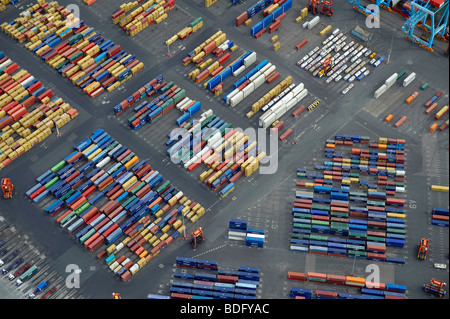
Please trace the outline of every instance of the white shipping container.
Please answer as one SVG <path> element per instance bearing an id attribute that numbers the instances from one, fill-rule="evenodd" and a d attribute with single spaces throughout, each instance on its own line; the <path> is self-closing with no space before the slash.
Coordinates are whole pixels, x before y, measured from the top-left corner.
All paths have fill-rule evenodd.
<path id="1" fill-rule="evenodd" d="M 24 86 L 26 85 L 35 79 L 34 76 L 31 76 L 21 82 L 21 85 Z"/>
<path id="2" fill-rule="evenodd" d="M 404 79 L 403 84 L 404 87 L 408 86 L 413 81 L 414 81 L 416 74 L 414 72 L 409 75 L 409 76 Z"/>
<path id="3" fill-rule="evenodd" d="M 376 99 L 384 93 L 385 93 L 387 89 L 387 85 L 385 84 L 383 84 L 379 89 L 375 91 L 374 96 Z"/>
<path id="4" fill-rule="evenodd" d="M 112 270 L 113 270 L 119 266 L 119 263 L 116 261 L 115 261 L 108 267 Z"/>
<path id="5" fill-rule="evenodd" d="M 317 15 L 316 17 L 312 19 L 312 20 L 308 22 L 307 28 L 310 29 L 311 29 L 318 24 L 318 23 L 320 19 L 319 15 L 318 17 Z"/>
<path id="6" fill-rule="evenodd" d="M 186 98 L 181 101 L 181 102 L 176 105 L 176 108 L 179 110 L 181 110 L 191 102 L 192 100 L 188 98 Z"/>
<path id="7" fill-rule="evenodd" d="M 263 123 L 262 127 L 266 129 L 267 128 L 276 120 L 276 116 L 275 113 L 272 112 L 263 122 Z"/>
<path id="8" fill-rule="evenodd" d="M 256 62 L 257 55 L 256 52 L 252 52 L 249 56 L 244 59 L 244 63 L 245 67 L 247 67 L 251 65 Z"/>
<path id="9" fill-rule="evenodd" d="M 276 71 L 276 66 L 272 65 L 271 67 L 267 69 L 264 73 L 265 78 L 267 79 L 272 73 Z"/>
<path id="10" fill-rule="evenodd" d="M 239 93 L 238 91 L 238 95 L 237 93 L 233 98 L 231 98 L 230 102 L 230 106 L 233 107 L 239 103 L 241 100 L 242 102 L 243 97 L 243 93 L 241 90 Z"/>
<path id="11" fill-rule="evenodd" d="M 221 132 L 219 131 L 217 132 L 209 139 L 207 144 L 210 148 L 214 148 L 214 144 L 222 138 Z"/>
<path id="12" fill-rule="evenodd" d="M 270 110 L 272 112 L 275 112 L 280 108 L 284 106 L 283 100 L 282 102 L 281 100 L 279 101 L 271 107 L 269 112 L 270 114 Z"/>
<path id="13" fill-rule="evenodd" d="M 233 76 L 235 77 L 242 73 L 246 68 L 246 67 L 247 66 L 243 65 L 234 72 L 233 71 Z"/>
<path id="14" fill-rule="evenodd" d="M 293 91 L 294 96 L 298 95 L 304 88 L 304 84 L 302 83 L 300 83 L 300 84 L 293 88 L 292 93 Z"/>
<path id="15" fill-rule="evenodd" d="M 266 71 L 271 67 L 272 67 L 273 64 L 269 62 L 265 65 L 265 66 L 260 69 L 259 72 L 262 74 Z"/>
<path id="16" fill-rule="evenodd" d="M 304 29 L 308 28 L 309 22 L 305 22 L 305 24 L 304 22 L 302 26 Z"/>
<path id="17" fill-rule="evenodd" d="M 255 86 L 253 82 L 250 83 L 242 90 L 243 94 L 243 98 L 245 98 L 249 96 L 250 94 L 254 92 Z"/>
<path id="18" fill-rule="evenodd" d="M 263 84 L 265 83 L 265 77 L 262 73 L 259 77 L 254 80 L 255 88 L 255 90 Z"/>
<path id="19" fill-rule="evenodd" d="M 308 90 L 307 89 L 303 89 L 305 90 L 301 90 L 303 91 L 301 92 L 296 96 L 297 102 L 297 103 L 301 101 L 301 100 L 307 96 L 308 92 Z"/>
<path id="20" fill-rule="evenodd" d="M 395 73 L 392 75 L 387 79 L 386 79 L 385 83 L 389 89 L 394 83 L 395 83 L 398 75 L 399 74 Z"/>
<path id="21" fill-rule="evenodd" d="M 103 167 L 110 162 L 111 158 L 109 156 L 105 158 L 98 163 L 96 165 L 97 168 L 101 168 Z"/>
<path id="22" fill-rule="evenodd" d="M 139 270 L 139 266 L 138 264 L 134 264 L 130 269 L 130 273 L 133 275 Z"/>
<path id="23" fill-rule="evenodd" d="M 11 64 L 12 64 L 11 58 L 10 60 L 9 57 L 6 61 L 1 64 L 0 65 L 0 69 L 1 69 L 10 65 Z"/>
<path id="24" fill-rule="evenodd" d="M 249 81 L 254 82 L 256 79 L 257 78 L 261 75 L 262 75 L 262 72 L 260 71 L 258 71 L 248 79 Z"/>

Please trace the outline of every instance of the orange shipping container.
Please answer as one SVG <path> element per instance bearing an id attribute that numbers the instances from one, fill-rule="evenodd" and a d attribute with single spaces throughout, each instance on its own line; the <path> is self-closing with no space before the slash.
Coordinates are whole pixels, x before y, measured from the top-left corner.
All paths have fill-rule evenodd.
<path id="1" fill-rule="evenodd" d="M 435 123 L 429 128 L 429 132 L 432 133 L 434 133 L 436 130 L 438 126 L 438 125 L 439 124 Z"/>

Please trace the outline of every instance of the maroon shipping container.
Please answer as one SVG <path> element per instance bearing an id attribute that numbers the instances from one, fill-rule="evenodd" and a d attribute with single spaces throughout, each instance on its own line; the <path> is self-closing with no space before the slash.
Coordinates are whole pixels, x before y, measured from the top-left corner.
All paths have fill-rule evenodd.
<path id="1" fill-rule="evenodd" d="M 278 29 L 281 25 L 281 21 L 277 19 L 277 20 L 270 25 L 268 29 L 269 29 L 269 33 L 272 33 Z"/>
<path id="2" fill-rule="evenodd" d="M 316 297 L 320 297 L 335 298 L 337 299 L 338 297 L 338 293 L 336 292 L 327 291 L 323 290 L 316 290 Z"/>
<path id="3" fill-rule="evenodd" d="M 272 128 L 271 129 L 271 133 L 275 134 L 279 134 L 278 133 L 284 126 L 284 121 L 280 121 Z"/>
<path id="4" fill-rule="evenodd" d="M 275 72 L 274 74 L 269 77 L 266 81 L 269 85 L 270 84 L 280 76 L 279 72 Z"/>
<path id="5" fill-rule="evenodd" d="M 293 129 L 289 129 L 278 138 L 282 141 L 283 141 L 290 135 L 291 135 L 293 131 L 291 130 Z"/>
<path id="6" fill-rule="evenodd" d="M 291 280 L 306 281 L 307 279 L 307 275 L 304 273 L 292 272 L 288 272 L 288 279 Z"/>
<path id="7" fill-rule="evenodd" d="M 28 114 L 28 113 L 25 107 L 22 107 L 22 108 L 10 116 L 12 117 L 14 121 L 16 121 L 23 117 L 24 115 Z"/>
<path id="8" fill-rule="evenodd" d="M 405 124 L 403 123 L 407 120 L 407 116 L 403 116 L 400 120 L 395 123 L 394 127 L 397 128 L 403 124 Z"/>
<path id="9" fill-rule="evenodd" d="M 18 67 L 17 63 L 14 63 L 10 65 L 3 70 L 3 72 L 9 75 L 16 71 L 17 69 L 18 71 Z"/>
<path id="10" fill-rule="evenodd" d="M 207 45 L 203 48 L 203 50 L 205 53 L 205 55 L 207 55 L 213 51 L 216 47 L 216 43 L 217 42 L 213 41 Z"/>
<path id="11" fill-rule="evenodd" d="M 236 26 L 238 27 L 243 24 L 247 19 L 248 21 L 248 14 L 246 10 L 245 12 L 244 12 L 236 18 Z"/>
<path id="12" fill-rule="evenodd" d="M 265 28 L 264 28 L 253 36 L 257 39 L 263 35 L 265 32 L 266 34 L 267 29 Z"/>

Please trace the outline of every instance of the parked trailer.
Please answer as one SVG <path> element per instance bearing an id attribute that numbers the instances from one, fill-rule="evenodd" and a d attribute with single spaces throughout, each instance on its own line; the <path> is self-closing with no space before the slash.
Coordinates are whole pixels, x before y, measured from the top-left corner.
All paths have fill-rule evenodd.
<path id="1" fill-rule="evenodd" d="M 16 285 L 19 286 L 23 284 L 23 282 L 24 282 L 30 278 L 38 271 L 38 267 L 34 265 L 35 266 L 33 266 L 20 276 L 18 280 L 16 281 Z"/>

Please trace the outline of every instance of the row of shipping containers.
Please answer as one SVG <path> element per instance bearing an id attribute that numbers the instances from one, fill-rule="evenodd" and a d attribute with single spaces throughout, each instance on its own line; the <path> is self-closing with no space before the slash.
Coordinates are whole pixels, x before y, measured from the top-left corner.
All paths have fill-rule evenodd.
<path id="1" fill-rule="evenodd" d="M 246 220 L 230 219 L 229 224 L 228 239 L 236 240 L 241 241 L 245 241 L 246 246 L 264 248 L 265 232 L 263 229 L 252 228 L 248 227 L 248 223 Z"/>
<path id="2" fill-rule="evenodd" d="M 250 33 L 252 37 L 259 38 L 263 34 L 267 32 L 272 33 L 278 29 L 281 25 L 281 21 L 287 16 L 286 12 L 292 8 L 292 0 L 279 0 L 281 1 L 274 2 L 268 9 L 263 11 L 264 18 L 250 29 Z"/>
<path id="3" fill-rule="evenodd" d="M 133 130 L 137 130 L 146 123 L 154 123 L 161 118 L 171 110 L 175 108 L 181 111 L 181 115 L 176 119 L 176 123 L 179 127 L 186 122 L 201 109 L 201 103 L 186 96 L 186 90 L 181 88 L 172 81 L 169 82 L 165 81 L 162 74 L 160 74 L 114 107 L 114 113 L 117 117 L 132 106 L 134 106 L 133 110 L 134 115 L 128 118 L 128 124 Z M 151 98 L 150 102 L 147 98 Z"/>
<path id="4" fill-rule="evenodd" d="M 21 13 L 19 17 L 10 22 L 6 22 L 1 25 L 2 30 L 20 43 L 26 43 L 25 47 L 38 56 L 46 63 L 72 82 L 76 86 L 81 88 L 83 92 L 92 97 L 96 97 L 106 91 L 110 92 L 143 69 L 145 65 L 137 59 L 135 55 L 129 54 L 118 44 L 105 38 L 93 28 L 86 25 L 84 21 L 77 18 L 63 6 L 59 6 L 57 2 L 42 2 Z"/>
<path id="5" fill-rule="evenodd" d="M 176 257 L 176 266 L 185 270 L 182 272 L 175 272 L 174 275 L 175 280 L 172 281 L 170 289 L 170 295 L 165 296 L 174 299 L 255 299 L 260 280 L 260 273 L 258 268 L 241 266 L 236 269 L 231 269 L 219 267 L 217 261 L 206 260 L 182 257 Z M 189 269 L 195 270 L 193 274 Z"/>
<path id="6" fill-rule="evenodd" d="M 201 114 L 200 118 L 195 118 L 181 127 L 185 132 L 182 136 L 178 137 L 169 136 L 166 146 L 168 146 L 167 154 L 173 162 L 180 163 L 183 167 L 189 171 L 193 171 L 202 164 L 206 165 L 208 169 L 200 174 L 200 181 L 207 185 L 215 192 L 224 186 L 219 192 L 221 197 L 225 197 L 234 190 L 236 181 L 242 176 L 248 177 L 256 171 L 259 167 L 259 163 L 266 155 L 255 142 L 242 132 L 233 128 L 231 123 L 229 123 L 214 114 L 211 109 Z"/>
<path id="7" fill-rule="evenodd" d="M 44 84 L 3 53 L 5 52 L 0 51 L 0 162 L 0 170 L 51 135 L 53 128 L 59 129 L 75 118 L 78 114 L 77 110 L 73 108 L 59 97 L 55 96 L 53 91 L 43 85 Z"/>
<path id="8" fill-rule="evenodd" d="M 192 62 L 198 67 L 189 73 L 189 77 L 199 83 L 200 83 L 209 77 L 213 78 L 204 83 L 203 86 L 212 92 L 217 96 L 223 93 L 224 81 L 231 76 L 239 78 L 233 85 L 233 90 L 225 95 L 222 99 L 228 105 L 234 107 L 250 96 L 254 92 L 264 83 L 270 84 L 279 78 L 280 74 L 274 65 L 265 59 L 252 68 L 252 65 L 256 63 L 257 59 L 257 53 L 249 50 L 226 66 L 224 63 L 231 57 L 230 53 L 223 54 L 228 50 L 231 45 L 227 45 L 226 35 L 219 31 L 189 54 L 182 62 L 186 65 Z M 265 128 L 278 124 L 279 118 L 292 109 L 295 108 L 296 115 L 299 115 L 305 107 L 295 107 L 308 93 L 302 84 L 296 85 L 292 83 L 292 77 L 288 76 L 265 95 L 252 105 L 252 110 L 247 115 L 248 119 L 260 110 L 264 113 L 260 120 L 260 125 Z M 214 62 L 212 58 L 206 56 L 210 53 L 214 53 L 219 59 Z M 215 39 L 225 36 L 218 43 L 226 42 L 218 47 L 216 46 Z M 281 137 L 282 141 L 293 131 L 291 130 Z M 281 131 L 284 122 L 277 127 Z"/>
<path id="9" fill-rule="evenodd" d="M 302 273 L 298 272 L 288 272 L 287 280 L 293 280 L 297 281 L 331 285 L 336 286 L 348 287 L 357 289 L 360 293 L 343 293 L 338 291 L 326 289 L 318 289 L 314 291 L 311 289 L 305 288 L 291 287 L 289 294 L 290 298 L 303 299 L 310 299 L 314 298 L 319 299 L 408 299 L 406 293 L 406 286 L 387 283 L 377 283 L 366 280 L 366 278 L 356 277 L 352 275 L 348 276 L 311 272 Z"/>
<path id="10" fill-rule="evenodd" d="M 406 215 L 404 210 L 405 200 L 395 196 L 405 192 L 405 179 L 404 140 L 398 139 L 379 138 L 378 143 L 370 143 L 368 137 L 337 134 L 334 140 L 326 140 L 325 155 L 329 159 L 322 165 L 316 165 L 315 170 L 323 173 L 316 174 L 308 173 L 304 167 L 297 170 L 297 177 L 308 179 L 312 182 L 297 182 L 296 186 L 307 190 L 296 191 L 294 204 L 292 209 L 293 221 L 293 232 L 291 238 L 291 250 L 344 257 L 355 257 L 403 264 L 405 259 L 387 256 L 386 251 L 388 246 L 403 248 L 405 243 L 406 231 L 405 223 Z M 350 156 L 335 152 L 337 146 L 348 147 Z M 354 148 L 354 143 L 366 144 L 370 149 Z M 351 190 L 351 185 L 357 185 L 358 191 Z M 376 183 L 370 182 L 369 177 L 376 178 Z M 358 169 L 359 173 L 351 172 Z"/>
<path id="11" fill-rule="evenodd" d="M 449 227 L 449 209 L 447 208 L 442 208 L 434 207 L 432 210 L 432 224 L 435 225 L 447 227 Z"/>
<path id="12" fill-rule="evenodd" d="M 197 202 L 193 202 L 177 189 L 145 160 L 139 160 L 138 156 L 125 146 L 116 141 L 104 130 L 98 129 L 89 137 L 76 144 L 72 153 L 37 178 L 37 184 L 25 193 L 35 203 L 46 202 L 45 212 L 51 216 L 55 216 L 57 223 L 71 234 L 85 247 L 91 251 L 101 250 L 97 257 L 103 258 L 110 269 L 123 281 L 127 280 L 183 232 L 186 227 L 179 217 L 182 215 L 194 222 L 205 213 L 205 209 Z M 104 245 L 109 246 L 103 250 Z"/>
<path id="13" fill-rule="evenodd" d="M 158 24 L 168 17 L 168 12 L 175 8 L 175 0 L 149 0 L 147 1 L 139 0 L 133 2 L 125 3 L 121 6 L 119 11 L 115 12 L 112 16 L 113 23 L 119 25 L 125 32 L 131 36 L 133 36 L 145 29 L 153 23 Z"/>
<path id="14" fill-rule="evenodd" d="M 166 45 L 170 45 L 174 43 L 177 39 L 183 40 L 190 36 L 191 34 L 196 32 L 201 28 L 204 26 L 203 19 L 204 18 L 200 17 L 191 22 L 189 26 L 184 28 L 181 30 L 176 34 L 170 38 L 165 42 Z"/>

